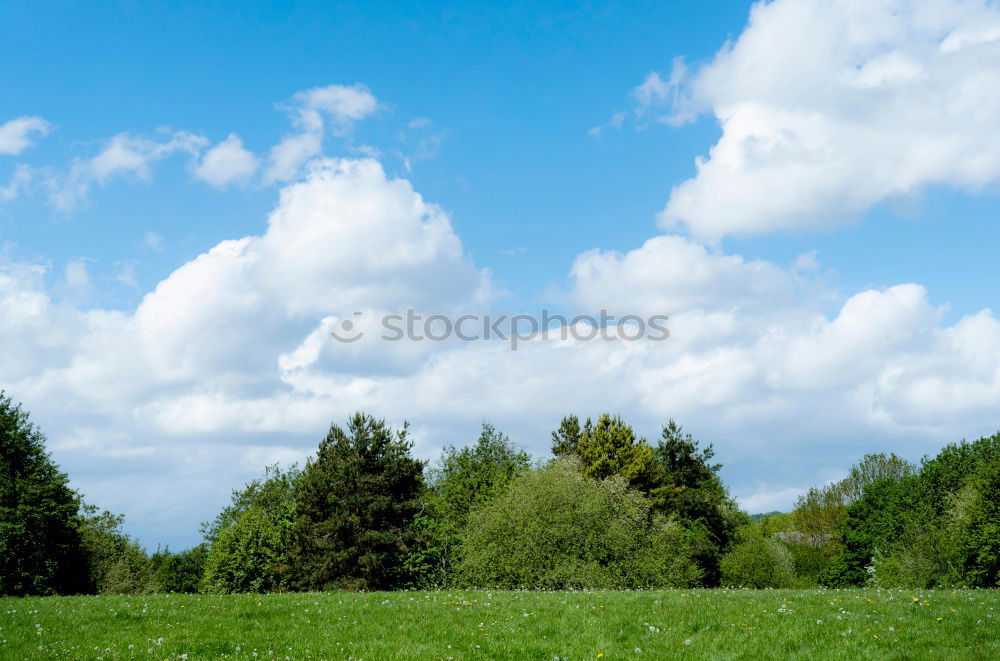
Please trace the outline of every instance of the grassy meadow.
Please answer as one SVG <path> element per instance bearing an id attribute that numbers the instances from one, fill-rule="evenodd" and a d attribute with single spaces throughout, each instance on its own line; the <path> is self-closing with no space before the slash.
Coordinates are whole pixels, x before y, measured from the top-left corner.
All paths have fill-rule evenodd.
<path id="1" fill-rule="evenodd" d="M 736 590 L 718 589 L 633 592 L 498 592 L 476 591 L 362 593 L 295 593 L 260 595 L 152 595 L 15 598 L 0 599 L 0 659 L 481 659 L 790 658 L 794 659 L 925 658 L 1000 658 L 1000 590 Z"/>

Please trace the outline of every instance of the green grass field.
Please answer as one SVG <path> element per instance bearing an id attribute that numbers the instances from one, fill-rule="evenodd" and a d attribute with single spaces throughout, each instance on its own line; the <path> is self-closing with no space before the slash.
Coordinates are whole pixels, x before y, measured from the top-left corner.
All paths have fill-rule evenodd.
<path id="1" fill-rule="evenodd" d="M 721 590 L 647 592 L 469 592 L 321 593 L 228 596 L 174 595 L 0 599 L 0 660 L 41 658 L 80 659 L 533 659 L 740 658 L 847 659 L 870 658 L 1000 658 L 1000 591 Z"/>

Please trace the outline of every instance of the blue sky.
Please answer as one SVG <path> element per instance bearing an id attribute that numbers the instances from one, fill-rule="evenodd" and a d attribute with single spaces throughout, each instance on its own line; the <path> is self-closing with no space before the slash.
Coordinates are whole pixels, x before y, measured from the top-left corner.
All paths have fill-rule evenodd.
<path id="1" fill-rule="evenodd" d="M 148 544 L 189 545 L 202 521 L 266 461 L 303 459 L 329 423 L 358 408 L 415 424 L 420 455 L 431 459 L 443 443 L 464 443 L 486 417 L 540 455 L 560 415 L 612 409 L 636 420 L 646 435 L 671 416 L 716 446 L 733 491 L 751 509 L 787 508 L 802 488 L 837 476 L 865 450 L 895 450 L 913 459 L 957 437 L 995 432 L 1000 386 L 996 310 L 1000 103 L 995 92 L 1000 14 L 990 3 L 884 0 L 862 9 L 850 3 L 778 0 L 764 5 L 681 2 L 372 5 L 368 3 L 4 3 L 0 10 L 0 90 L 0 309 L 9 322 L 0 331 L 11 359 L 0 365 L 0 384 L 36 414 L 60 463 L 92 501 L 127 514 L 130 528 Z M 426 310 L 591 310 L 610 303 L 623 311 L 670 314 L 676 323 L 670 348 L 536 348 L 511 358 L 493 347 L 312 347 L 310 337 L 355 309 L 383 312 L 421 304 Z M 323 143 L 282 177 L 272 177 L 275 149 L 290 137 L 316 135 Z M 241 170 L 207 167 L 209 154 L 231 135 L 240 142 Z M 204 256 L 221 242 L 254 236 L 241 258 Z M 439 205 L 447 229 L 433 223 L 437 210 L 408 214 L 417 199 Z M 403 256 L 393 267 L 367 268 L 385 254 Z M 318 134 L 302 128 L 310 112 L 322 122 Z"/>
<path id="2" fill-rule="evenodd" d="M 415 118 L 432 120 L 426 137 L 441 137 L 435 159 L 417 164 L 410 178 L 426 197 L 447 207 L 476 261 L 503 271 L 502 279 L 525 296 L 534 294 L 539 278 L 559 282 L 576 253 L 595 246 L 632 247 L 651 232 L 654 212 L 663 203 L 663 185 L 691 173 L 693 159 L 717 131 L 710 121 L 684 132 L 657 130 L 599 141 L 588 139 L 587 131 L 620 105 L 635 80 L 680 53 L 706 58 L 742 25 L 747 5 L 733 4 L 729 15 L 691 3 L 650 3 L 645 6 L 596 5 L 591 10 L 545 3 L 505 8 L 464 3 L 388 8 L 322 2 L 177 8 L 168 2 L 151 11 L 146 3 L 73 4 L 41 11 L 36 3 L 5 5 L 1 31 L 5 49 L 27 65 L 2 71 L 5 94 L 0 106 L 4 116 L 41 115 L 59 127 L 47 142 L 25 157 L 41 164 L 93 151 L 95 142 L 124 131 L 149 133 L 162 126 L 187 129 L 218 139 L 237 131 L 251 149 L 266 150 L 287 129 L 287 120 L 274 106 L 300 90 L 331 83 L 367 85 L 387 106 L 331 152 L 346 154 L 352 145 L 371 144 L 389 152 L 415 149 L 400 143 L 398 134 Z M 6 223 L 5 234 L 23 248 L 56 260 L 86 254 L 108 268 L 114 260 L 141 259 L 144 285 L 152 285 L 181 263 L 232 234 L 259 231 L 275 196 L 272 188 L 223 194 L 192 185 L 175 162 L 158 172 L 155 185 L 132 190 L 122 182 L 93 193 L 91 205 L 68 219 L 31 199 L 3 215 L 32 220 Z M 151 228 L 175 246 L 155 267 L 137 249 Z M 58 247 L 51 240 L 51 226 L 69 235 Z M 400 159 L 388 157 L 386 169 L 402 172 Z M 135 205 L 143 204 L 143 220 L 135 219 Z"/>

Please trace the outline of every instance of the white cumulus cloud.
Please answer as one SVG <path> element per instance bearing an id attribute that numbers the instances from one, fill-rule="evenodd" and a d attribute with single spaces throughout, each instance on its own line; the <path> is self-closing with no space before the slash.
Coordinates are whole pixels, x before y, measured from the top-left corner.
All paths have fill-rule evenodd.
<path id="1" fill-rule="evenodd" d="M 381 315 L 409 309 L 450 314 L 491 309 L 489 274 L 470 263 L 445 213 L 415 192 L 406 180 L 388 178 L 376 160 L 316 161 L 302 181 L 286 186 L 263 234 L 225 241 L 168 275 L 131 311 L 81 309 L 56 299 L 45 286 L 45 267 L 14 264 L 0 269 L 0 339 L 8 357 L 0 366 L 0 382 L 29 408 L 49 435 L 57 457 L 91 499 L 125 513 L 149 541 L 192 542 L 197 521 L 210 517 L 232 487 L 256 473 L 266 458 L 301 458 L 311 451 L 329 423 L 360 409 L 414 423 L 419 455 L 429 457 L 443 444 L 472 438 L 481 420 L 489 418 L 539 455 L 548 450 L 547 433 L 567 413 L 621 412 L 651 436 L 668 417 L 677 418 L 699 437 L 713 442 L 739 495 L 760 507 L 781 504 L 754 491 L 764 469 L 782 498 L 817 479 L 815 456 L 833 454 L 846 461 L 869 450 L 894 450 L 913 459 L 946 441 L 992 431 L 1000 389 L 1000 322 L 986 309 L 948 326 L 922 286 L 909 283 L 842 296 L 791 267 L 719 253 L 688 238 L 662 235 L 627 253 L 593 251 L 578 256 L 569 275 L 574 311 L 670 315 L 670 338 L 660 342 L 561 339 L 559 332 L 525 341 L 512 353 L 507 342 L 389 342 L 379 339 Z M 355 344 L 337 344 L 329 335 L 351 319 L 365 336 Z M 71 265 L 66 272 L 82 284 L 85 271 Z"/>
<path id="2" fill-rule="evenodd" d="M 675 187 L 659 219 L 665 229 L 682 228 L 703 239 L 787 229 L 827 227 L 852 221 L 877 202 L 919 193 L 925 186 L 941 184 L 975 192 L 1000 180 L 1000 8 L 979 0 L 832 0 L 776 0 L 754 4 L 747 27 L 706 65 L 690 74 L 676 64 L 669 80 L 652 73 L 634 92 L 638 113 L 669 123 L 683 122 L 699 111 L 713 113 L 723 132 L 706 157 L 697 159 L 697 174 Z"/>

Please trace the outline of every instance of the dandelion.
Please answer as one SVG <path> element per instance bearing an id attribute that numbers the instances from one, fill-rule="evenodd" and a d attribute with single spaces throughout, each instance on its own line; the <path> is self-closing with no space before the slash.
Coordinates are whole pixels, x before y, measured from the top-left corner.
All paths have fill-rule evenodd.
<path id="1" fill-rule="evenodd" d="M 685 645 L 690 645 L 692 641 L 690 640 L 692 639 L 686 639 L 684 642 Z"/>
<path id="2" fill-rule="evenodd" d="M 937 620 L 939 622 L 943 621 L 943 617 L 938 617 Z"/>

